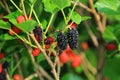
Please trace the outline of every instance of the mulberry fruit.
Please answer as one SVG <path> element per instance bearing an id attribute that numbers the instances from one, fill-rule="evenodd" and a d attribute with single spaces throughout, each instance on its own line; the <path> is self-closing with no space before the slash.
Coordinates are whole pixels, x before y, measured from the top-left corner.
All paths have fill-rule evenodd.
<path id="1" fill-rule="evenodd" d="M 60 32 L 57 37 L 57 39 L 58 47 L 62 50 L 66 49 L 67 47 L 67 36 L 61 32 Z"/>
<path id="2" fill-rule="evenodd" d="M 67 36 L 68 40 L 68 43 L 71 49 L 77 48 L 78 42 L 78 31 L 74 28 L 70 29 L 69 28 Z"/>
<path id="3" fill-rule="evenodd" d="M 41 42 L 42 40 L 42 29 L 38 26 L 37 25 L 33 31 L 35 37 L 38 42 Z"/>

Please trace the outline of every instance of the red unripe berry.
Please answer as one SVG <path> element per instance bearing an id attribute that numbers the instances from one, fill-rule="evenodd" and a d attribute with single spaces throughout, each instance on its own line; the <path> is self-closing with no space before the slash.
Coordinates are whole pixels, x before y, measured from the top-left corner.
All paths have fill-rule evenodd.
<path id="1" fill-rule="evenodd" d="M 71 66 L 74 68 L 78 67 L 81 63 L 81 59 L 79 55 L 74 56 L 74 59 L 72 61 Z"/>
<path id="2" fill-rule="evenodd" d="M 17 20 L 18 23 L 21 23 L 25 21 L 26 20 L 24 16 L 22 15 L 20 16 L 18 16 L 16 20 Z"/>
<path id="3" fill-rule="evenodd" d="M 112 43 L 109 43 L 106 47 L 106 48 L 108 51 L 112 50 L 116 50 L 117 48 L 116 44 Z"/>
<path id="4" fill-rule="evenodd" d="M 15 33 L 18 34 L 21 32 L 21 30 L 15 26 L 12 27 L 11 30 L 9 30 L 9 32 L 8 32 L 10 35 L 15 35 Z M 15 31 L 13 32 L 13 31 Z M 14 33 L 14 32 L 16 32 Z M 12 31 L 11 31 L 12 30 Z"/>
<path id="5" fill-rule="evenodd" d="M 13 80 L 22 80 L 22 77 L 18 74 L 14 74 L 13 78 L 15 79 Z"/>
<path id="6" fill-rule="evenodd" d="M 69 21 L 70 28 L 76 28 L 77 26 L 77 24 L 73 22 L 74 23 L 70 22 Z"/>
<path id="7" fill-rule="evenodd" d="M 68 62 L 69 60 L 69 58 L 67 54 L 65 54 L 67 53 L 63 51 L 59 56 L 59 59 L 62 64 L 63 62 L 63 64 Z"/>
<path id="8" fill-rule="evenodd" d="M 53 43 L 54 42 L 54 38 L 52 37 L 47 37 L 45 40 L 45 44 L 48 44 L 46 45 Z"/>
<path id="9" fill-rule="evenodd" d="M 3 59 L 5 57 L 5 53 L 0 53 L 0 59 Z"/>
<path id="10" fill-rule="evenodd" d="M 34 48 L 32 51 L 32 55 L 34 56 L 38 56 L 40 53 L 41 52 L 39 48 Z"/>
<path id="11" fill-rule="evenodd" d="M 2 65 L 0 62 L 0 72 L 1 74 L 3 70 Z"/>
<path id="12" fill-rule="evenodd" d="M 45 45 L 45 49 L 49 49 L 50 47 L 50 45 Z"/>
<path id="13" fill-rule="evenodd" d="M 83 42 L 81 43 L 81 47 L 84 51 L 88 50 L 89 47 L 87 42 Z"/>

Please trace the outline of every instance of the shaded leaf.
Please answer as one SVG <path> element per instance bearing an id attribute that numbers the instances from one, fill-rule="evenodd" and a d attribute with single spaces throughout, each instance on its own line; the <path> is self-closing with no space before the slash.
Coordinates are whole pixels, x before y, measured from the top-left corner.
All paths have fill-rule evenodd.
<path id="1" fill-rule="evenodd" d="M 10 23 L 6 22 L 2 20 L 0 20 L 0 28 L 3 29 L 7 29 L 7 30 L 11 28 L 11 27 Z"/>
<path id="2" fill-rule="evenodd" d="M 108 26 L 103 33 L 102 36 L 106 42 L 111 42 L 109 41 L 117 40 L 117 39 L 113 32 L 114 28 L 112 26 Z"/>

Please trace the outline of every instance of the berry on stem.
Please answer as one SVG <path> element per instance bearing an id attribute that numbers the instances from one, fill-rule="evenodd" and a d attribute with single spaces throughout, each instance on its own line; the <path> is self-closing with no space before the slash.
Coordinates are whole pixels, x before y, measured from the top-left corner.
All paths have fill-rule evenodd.
<path id="1" fill-rule="evenodd" d="M 22 80 L 22 77 L 18 74 L 14 74 L 13 78 L 15 79 L 13 80 Z"/>
<path id="2" fill-rule="evenodd" d="M 10 35 L 15 35 L 15 33 L 18 34 L 21 32 L 21 30 L 15 26 L 12 27 L 11 30 L 9 30 L 9 32 L 8 32 Z M 15 31 L 13 32 L 13 31 Z M 16 32 L 14 33 L 14 32 Z M 12 31 L 11 31 L 12 30 Z"/>
<path id="3" fill-rule="evenodd" d="M 18 23 L 22 23 L 23 22 L 26 20 L 24 16 L 22 14 L 20 17 L 19 15 L 16 19 Z"/>
<path id="4" fill-rule="evenodd" d="M 54 38 L 52 37 L 48 37 L 44 40 L 46 45 L 48 45 L 54 42 Z"/>
<path id="5" fill-rule="evenodd" d="M 62 50 L 66 49 L 67 47 L 67 36 L 61 32 L 60 32 L 57 37 L 57 41 L 58 47 Z"/>
<path id="6" fill-rule="evenodd" d="M 67 36 L 69 45 L 71 49 L 77 48 L 78 44 L 78 33 L 77 29 L 73 28 L 72 29 L 68 29 L 68 33 Z"/>
<path id="7" fill-rule="evenodd" d="M 5 53 L 0 53 L 0 59 L 3 59 L 5 57 Z"/>
<path id="8" fill-rule="evenodd" d="M 117 47 L 115 43 L 109 43 L 108 45 L 107 43 L 106 50 L 110 51 L 111 50 L 116 50 L 117 48 Z"/>
<path id="9" fill-rule="evenodd" d="M 63 51 L 59 56 L 60 62 L 64 64 L 65 62 L 66 64 L 69 60 L 69 58 L 65 51 Z"/>
<path id="10" fill-rule="evenodd" d="M 81 63 L 81 59 L 79 55 L 75 55 L 73 60 L 72 61 L 71 66 L 74 68 L 78 67 Z"/>
<path id="11" fill-rule="evenodd" d="M 34 48 L 32 51 L 32 55 L 34 56 L 38 56 L 40 53 L 41 52 L 39 48 Z"/>

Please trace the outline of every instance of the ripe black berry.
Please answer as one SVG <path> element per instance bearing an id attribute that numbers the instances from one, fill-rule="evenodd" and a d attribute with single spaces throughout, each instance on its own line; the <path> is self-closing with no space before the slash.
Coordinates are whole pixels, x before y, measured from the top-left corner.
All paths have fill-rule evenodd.
<path id="1" fill-rule="evenodd" d="M 77 48 L 78 42 L 78 31 L 74 28 L 70 29 L 69 28 L 67 36 L 69 45 L 71 49 Z"/>
<path id="2" fill-rule="evenodd" d="M 41 42 L 42 40 L 42 29 L 38 26 L 37 25 L 33 31 L 35 37 L 38 42 Z"/>
<path id="3" fill-rule="evenodd" d="M 57 39 L 58 47 L 62 50 L 66 49 L 67 47 L 67 36 L 61 32 L 60 32 L 57 37 Z"/>
<path id="4" fill-rule="evenodd" d="M 2 66 L 5 70 L 8 66 L 9 68 L 9 64 L 6 60 L 2 65 Z"/>

